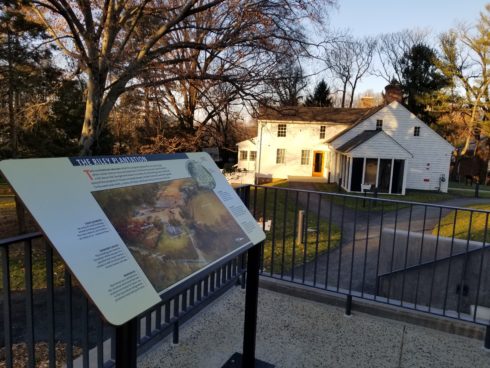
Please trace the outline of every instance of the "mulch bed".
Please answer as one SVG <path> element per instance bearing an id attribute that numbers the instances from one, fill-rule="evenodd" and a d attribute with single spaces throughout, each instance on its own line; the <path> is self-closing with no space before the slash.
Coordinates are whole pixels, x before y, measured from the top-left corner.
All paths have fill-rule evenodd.
<path id="1" fill-rule="evenodd" d="M 12 346 L 13 362 L 13 367 L 26 367 L 28 360 L 27 345 L 24 343 L 19 343 Z M 48 344 L 43 342 L 35 344 L 35 366 L 39 368 L 48 368 L 49 366 Z M 66 344 L 58 342 L 55 347 L 56 361 L 56 367 L 64 367 L 66 364 Z M 6 355 L 5 348 L 0 348 L 0 368 L 6 368 L 6 361 L 5 363 Z M 73 345 L 73 359 L 81 355 L 82 351 L 79 347 Z"/>

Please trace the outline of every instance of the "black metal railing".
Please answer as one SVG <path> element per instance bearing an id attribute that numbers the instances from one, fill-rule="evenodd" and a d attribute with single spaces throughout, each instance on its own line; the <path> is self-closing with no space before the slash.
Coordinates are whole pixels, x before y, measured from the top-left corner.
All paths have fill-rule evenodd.
<path id="1" fill-rule="evenodd" d="M 262 275 L 346 295 L 460 320 L 488 326 L 490 322 L 490 248 L 487 243 L 489 210 L 439 205 L 400 200 L 292 189 L 272 186 L 250 186 L 249 208 L 262 226 L 267 236 L 262 255 Z"/>
<path id="2" fill-rule="evenodd" d="M 0 240 L 0 247 L 2 288 L 0 292 L 1 315 L 0 324 L 3 333 L 0 337 L 0 366 L 11 367 L 34 367 L 43 364 L 50 367 L 65 365 L 69 367 L 114 367 L 115 345 L 115 328 L 104 322 L 96 309 L 87 298 L 51 246 L 40 233 L 33 233 Z M 229 288 L 237 283 L 244 271 L 245 263 L 244 255 L 230 261 L 204 277 L 179 294 L 171 295 L 157 305 L 138 317 L 138 352 L 141 353 L 163 338 L 172 333 L 174 343 L 178 342 L 178 333 L 180 325 Z"/>

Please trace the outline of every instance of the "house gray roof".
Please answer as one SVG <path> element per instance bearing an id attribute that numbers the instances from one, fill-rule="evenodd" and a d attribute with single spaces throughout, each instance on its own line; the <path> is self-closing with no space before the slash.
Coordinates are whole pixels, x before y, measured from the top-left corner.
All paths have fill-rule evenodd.
<path id="1" fill-rule="evenodd" d="M 383 131 L 381 130 L 366 130 L 354 137 L 339 147 L 338 146 L 337 151 L 344 153 L 350 152 L 352 150 L 361 145 L 379 133 Z"/>
<path id="2" fill-rule="evenodd" d="M 259 109 L 258 120 L 277 121 L 314 122 L 330 123 L 345 124 L 355 124 L 366 119 L 373 114 L 381 109 L 384 106 L 379 106 L 372 108 L 344 108 L 316 107 L 293 106 L 295 107 L 268 107 Z"/>

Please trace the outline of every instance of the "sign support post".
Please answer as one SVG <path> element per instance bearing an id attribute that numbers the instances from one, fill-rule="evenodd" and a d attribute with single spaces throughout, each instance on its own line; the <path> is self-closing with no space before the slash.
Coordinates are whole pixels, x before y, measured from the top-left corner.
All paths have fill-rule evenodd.
<path id="1" fill-rule="evenodd" d="M 265 243 L 261 242 L 247 251 L 247 270 L 246 285 L 245 308 L 243 347 L 243 354 L 238 353 L 234 353 L 230 359 L 224 364 L 222 368 L 274 368 L 274 365 L 255 359 L 256 339 L 257 315 L 260 261 L 261 249 Z"/>
<path id="2" fill-rule="evenodd" d="M 251 248 L 247 253 L 248 257 L 247 268 L 246 291 L 245 302 L 244 336 L 243 343 L 243 356 L 242 367 L 255 367 L 256 330 L 257 320 L 258 296 L 259 273 L 260 265 L 260 250 L 263 245 L 263 241 L 257 245 Z"/>
<path id="3" fill-rule="evenodd" d="M 138 321 L 137 316 L 120 326 L 116 326 L 116 366 L 122 368 L 137 368 L 137 325 Z"/>

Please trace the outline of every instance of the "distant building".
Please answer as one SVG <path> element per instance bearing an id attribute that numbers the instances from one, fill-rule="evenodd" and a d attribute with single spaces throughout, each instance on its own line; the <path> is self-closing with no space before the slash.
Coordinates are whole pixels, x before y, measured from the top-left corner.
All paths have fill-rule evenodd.
<path id="1" fill-rule="evenodd" d="M 258 121 L 258 134 L 255 138 L 238 143 L 238 169 L 254 173 L 252 180 L 264 181 L 273 178 L 293 179 L 314 178 L 319 181 L 338 182 L 347 192 L 359 192 L 370 187 L 377 187 L 380 193 L 405 194 L 405 189 L 437 190 L 447 193 L 450 162 L 454 147 L 404 107 L 401 103 L 401 92 L 396 86 L 390 85 L 385 88 L 385 104 L 369 108 L 327 108 L 311 107 L 269 108 L 261 110 Z"/>

